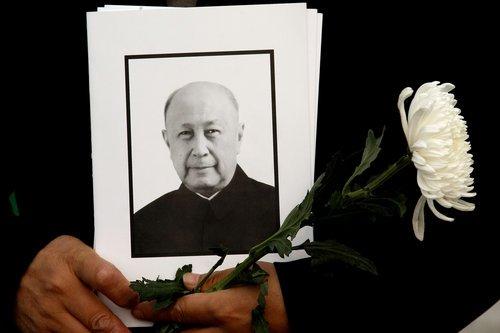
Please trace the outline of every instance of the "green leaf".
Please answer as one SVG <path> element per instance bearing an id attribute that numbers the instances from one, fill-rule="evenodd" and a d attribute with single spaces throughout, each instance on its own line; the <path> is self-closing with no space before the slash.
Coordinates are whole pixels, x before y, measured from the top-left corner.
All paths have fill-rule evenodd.
<path id="1" fill-rule="evenodd" d="M 405 214 L 406 210 L 406 198 L 403 194 L 399 194 L 392 197 L 372 197 L 364 199 L 352 204 L 352 208 L 370 212 L 374 214 L 386 217 L 397 215 L 397 216 L 401 217 Z"/>
<path id="2" fill-rule="evenodd" d="M 268 293 L 268 285 L 267 281 L 260 284 L 260 290 L 258 298 L 258 304 L 256 308 L 252 310 L 252 331 L 255 333 L 269 333 L 269 325 L 264 316 L 265 310 L 265 298 Z"/>
<path id="3" fill-rule="evenodd" d="M 337 208 L 340 207 L 342 200 L 342 196 L 340 191 L 345 182 L 347 169 L 346 166 L 348 163 L 341 152 L 339 151 L 332 155 L 325 168 L 320 186 L 317 187 L 314 194 L 314 200 L 313 211 L 319 216 Z M 315 217 L 308 220 L 308 225 L 313 225 L 317 219 Z"/>
<path id="4" fill-rule="evenodd" d="M 258 299 L 258 304 L 263 308 L 264 308 L 266 303 L 265 300 L 266 295 L 267 297 L 268 291 L 268 286 L 267 279 L 266 281 L 260 284 L 260 291 Z"/>
<path id="5" fill-rule="evenodd" d="M 377 269 L 372 261 L 364 257 L 359 253 L 353 249 L 345 245 L 334 240 L 326 240 L 328 241 L 316 242 L 305 244 L 305 250 L 312 258 L 312 264 L 315 266 L 323 265 L 331 262 L 337 260 L 371 273 L 377 275 Z"/>
<path id="6" fill-rule="evenodd" d="M 229 250 L 228 248 L 223 246 L 218 246 L 220 247 L 210 247 L 209 250 L 214 254 L 220 257 L 224 257 L 228 254 Z"/>
<path id="7" fill-rule="evenodd" d="M 184 274 L 187 273 L 191 273 L 192 271 L 192 265 L 190 264 L 189 265 L 185 265 L 181 268 L 180 268 L 176 271 L 175 280 L 175 281 L 179 283 L 183 286 L 183 283 L 182 279 Z"/>
<path id="8" fill-rule="evenodd" d="M 9 201 L 12 213 L 15 216 L 20 216 L 19 208 L 18 207 L 16 195 L 15 191 L 13 191 L 9 196 Z"/>
<path id="9" fill-rule="evenodd" d="M 250 251 L 250 256 L 255 256 L 255 253 L 268 252 L 277 252 L 282 258 L 286 255 L 287 256 L 292 252 L 292 245 L 291 241 L 296 235 L 300 229 L 310 217 L 316 190 L 321 186 L 324 175 L 323 173 L 316 181 L 301 203 L 294 207 L 294 208 L 288 215 L 280 228 L 277 232 L 260 244 L 254 247 Z"/>
<path id="10" fill-rule="evenodd" d="M 360 175 L 369 168 L 371 164 L 377 157 L 381 149 L 380 144 L 383 137 L 385 130 L 385 126 L 380 137 L 376 138 L 373 131 L 370 129 L 367 136 L 363 153 L 360 164 L 356 167 L 353 173 L 350 177 L 345 184 L 343 188 L 342 193 L 344 196 L 348 191 L 352 180 Z"/>
<path id="11" fill-rule="evenodd" d="M 390 204 L 391 204 L 397 208 L 399 215 L 399 217 L 403 217 L 406 212 L 407 208 L 406 203 L 407 200 L 405 195 L 404 194 L 400 194 L 392 198 L 380 198 L 378 199 L 383 200 Z"/>
<path id="12" fill-rule="evenodd" d="M 139 294 L 141 302 L 146 301 L 157 300 L 154 306 L 155 310 L 165 308 L 174 303 L 177 299 L 191 292 L 184 287 L 182 278 L 185 273 L 192 271 L 192 265 L 186 265 L 177 270 L 174 280 L 162 279 L 151 280 L 144 278 L 141 280 L 131 281 L 130 287 Z"/>
<path id="13" fill-rule="evenodd" d="M 330 198 L 330 199 L 328 202 L 328 206 L 330 206 L 333 210 L 336 209 L 340 208 L 342 201 L 342 195 L 340 191 L 334 191 Z"/>
<path id="14" fill-rule="evenodd" d="M 228 285 L 228 287 L 241 284 L 248 284 L 255 285 L 264 283 L 267 279 L 268 273 L 262 269 L 257 264 L 253 264 L 250 268 L 243 271 Z"/>
<path id="15" fill-rule="evenodd" d="M 278 253 L 281 258 L 283 258 L 291 253 L 292 249 L 292 242 L 284 236 L 280 237 L 277 237 L 270 240 L 267 244 L 268 251 L 271 253 Z"/>
<path id="16" fill-rule="evenodd" d="M 392 207 L 388 207 L 381 204 L 367 201 L 368 202 L 359 202 L 355 204 L 355 207 L 360 210 L 366 211 L 375 215 L 386 217 L 389 217 L 393 215 L 393 211 Z"/>

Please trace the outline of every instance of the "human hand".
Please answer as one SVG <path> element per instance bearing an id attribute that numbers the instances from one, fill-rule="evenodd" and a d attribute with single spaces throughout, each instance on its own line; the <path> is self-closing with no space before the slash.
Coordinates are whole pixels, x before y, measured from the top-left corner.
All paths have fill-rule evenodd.
<path id="1" fill-rule="evenodd" d="M 182 332 L 192 333 L 252 332 L 251 313 L 256 306 L 259 290 L 258 286 L 243 285 L 215 292 L 190 294 L 180 298 L 171 307 L 154 312 L 152 302 L 142 302 L 135 307 L 132 312 L 135 317 L 146 320 L 172 322 L 185 324 L 190 328 Z M 288 321 L 278 278 L 273 264 L 265 262 L 258 262 L 259 266 L 269 274 L 268 281 L 268 294 L 266 298 L 265 317 L 269 324 L 270 331 L 278 333 L 288 332 Z M 228 269 L 213 273 L 203 286 L 202 291 L 206 290 L 230 273 L 233 269 Z M 182 278 L 187 289 L 194 289 L 204 276 L 190 273 L 186 273 Z"/>
<path id="2" fill-rule="evenodd" d="M 54 240 L 38 253 L 22 278 L 17 296 L 16 313 L 16 323 L 23 332 L 70 332 L 74 333 L 93 332 L 130 332 L 125 326 L 98 298 L 92 290 L 100 291 L 118 305 L 131 308 L 138 303 L 138 294 L 129 288 L 129 282 L 116 267 L 99 256 L 92 249 L 76 238 L 69 236 L 61 236 Z"/>

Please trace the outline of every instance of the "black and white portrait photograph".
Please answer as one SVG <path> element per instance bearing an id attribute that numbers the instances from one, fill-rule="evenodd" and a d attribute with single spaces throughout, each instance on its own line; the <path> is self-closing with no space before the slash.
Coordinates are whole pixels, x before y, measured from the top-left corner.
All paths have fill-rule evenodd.
<path id="1" fill-rule="evenodd" d="M 131 213 L 131 244 L 133 257 L 144 257 L 211 254 L 209 248 L 223 246 L 233 253 L 243 253 L 275 232 L 279 228 L 278 175 L 276 152 L 272 51 L 258 51 L 131 56 L 126 58 L 128 79 L 128 130 Z"/>

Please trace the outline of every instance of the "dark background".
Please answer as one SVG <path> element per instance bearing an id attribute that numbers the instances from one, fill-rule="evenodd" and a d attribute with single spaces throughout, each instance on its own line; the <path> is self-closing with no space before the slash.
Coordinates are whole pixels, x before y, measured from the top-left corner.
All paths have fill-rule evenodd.
<path id="1" fill-rule="evenodd" d="M 378 131 L 385 125 L 387 129 L 383 144 L 382 159 L 394 161 L 406 147 L 396 106 L 398 94 L 406 85 L 416 88 L 424 82 L 437 80 L 455 84 L 458 105 L 468 123 L 475 169 L 476 211 L 469 213 L 451 212 L 457 219 L 452 224 L 439 221 L 428 211 L 424 244 L 416 241 L 411 230 L 411 214 L 418 192 L 411 174 L 403 175 L 400 180 L 410 194 L 409 213 L 402 222 L 363 229 L 355 227 L 338 231 L 377 262 L 381 270 L 404 296 L 415 299 L 415 308 L 447 328 L 441 331 L 457 332 L 499 299 L 500 278 L 496 270 L 499 261 L 500 241 L 496 206 L 498 182 L 495 172 L 498 127 L 493 118 L 498 109 L 498 53 L 495 49 L 499 30 L 492 6 L 479 1 L 467 2 L 408 1 L 394 4 L 324 1 L 308 1 L 308 6 L 324 12 L 316 171 L 321 172 L 332 153 L 339 149 L 350 151 L 361 148 L 368 128 Z M 105 2 L 82 1 L 4 5 L 2 68 L 3 93 L 2 128 L 2 205 L 1 234 L 4 288 L 13 296 L 19 276 L 36 251 L 57 235 L 63 233 L 74 234 L 91 245 L 93 233 L 91 154 L 85 12 L 94 10 Z M 199 1 L 199 5 L 273 3 L 269 1 Z M 12 216 L 7 195 L 16 192 L 20 216 Z M 164 1 L 109 1 L 111 4 L 164 5 Z M 7 311 L 12 305 L 4 302 Z"/>

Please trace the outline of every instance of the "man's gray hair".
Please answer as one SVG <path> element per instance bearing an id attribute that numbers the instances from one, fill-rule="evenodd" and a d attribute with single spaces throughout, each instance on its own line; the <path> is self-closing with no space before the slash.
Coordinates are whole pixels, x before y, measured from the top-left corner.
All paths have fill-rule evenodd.
<path id="1" fill-rule="evenodd" d="M 235 108 L 235 109 L 238 113 L 239 107 L 238 103 L 231 90 L 225 86 L 221 84 L 215 82 L 205 81 L 196 81 L 187 84 L 177 89 L 170 94 L 166 102 L 164 109 L 164 119 L 166 122 L 166 117 L 168 109 L 170 106 L 174 97 L 176 96 L 179 91 L 188 86 L 192 84 L 204 83 L 208 83 L 217 86 L 222 89 Z"/>

